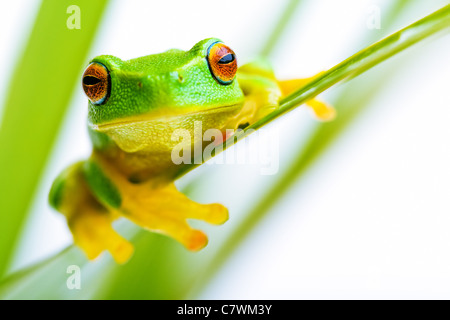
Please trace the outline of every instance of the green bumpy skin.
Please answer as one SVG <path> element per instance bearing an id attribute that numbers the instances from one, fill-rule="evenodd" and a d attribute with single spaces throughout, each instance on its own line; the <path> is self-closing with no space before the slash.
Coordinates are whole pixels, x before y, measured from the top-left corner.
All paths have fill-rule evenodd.
<path id="1" fill-rule="evenodd" d="M 89 122 L 95 125 L 127 117 L 148 114 L 160 115 L 165 113 L 169 110 L 174 113 L 181 114 L 196 111 L 206 110 L 222 106 L 242 103 L 244 96 L 238 82 L 235 81 L 229 85 L 221 85 L 211 75 L 206 59 L 207 49 L 213 43 L 221 40 L 213 38 L 201 41 L 188 51 L 174 49 L 161 53 L 124 61 L 114 56 L 105 55 L 94 58 L 91 62 L 101 63 L 108 68 L 112 83 L 110 96 L 106 104 L 98 105 L 89 102 Z"/>
<path id="2" fill-rule="evenodd" d="M 95 194 L 95 195 L 99 201 L 107 206 L 117 209 L 120 208 L 122 200 L 120 193 L 117 188 L 111 180 L 103 172 L 100 166 L 96 162 L 89 160 L 84 163 L 84 175 L 87 183 L 89 187 Z"/>

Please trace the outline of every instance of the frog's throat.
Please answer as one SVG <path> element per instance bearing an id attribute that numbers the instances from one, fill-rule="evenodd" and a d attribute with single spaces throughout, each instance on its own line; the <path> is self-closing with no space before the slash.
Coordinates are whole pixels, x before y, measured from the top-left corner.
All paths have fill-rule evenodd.
<path id="1" fill-rule="evenodd" d="M 169 123 L 176 120 L 175 119 L 192 117 L 199 118 L 211 116 L 214 116 L 214 114 L 227 113 L 231 113 L 238 112 L 243 105 L 242 103 L 232 104 L 234 105 L 223 106 L 212 108 L 205 110 L 199 110 L 183 113 L 166 113 L 168 112 L 160 113 L 151 113 L 142 115 L 126 117 L 119 120 L 115 120 L 99 124 L 95 124 L 89 123 L 90 128 L 96 131 L 103 132 L 110 130 L 144 122 L 151 122 L 156 120 Z"/>
<path id="2" fill-rule="evenodd" d="M 180 146 L 179 140 L 182 140 L 181 144 L 185 147 L 195 143 L 199 133 L 202 138 L 205 131 L 211 129 L 217 129 L 222 131 L 231 118 L 235 117 L 242 110 L 242 104 L 235 104 L 206 110 L 174 114 L 168 114 L 166 113 L 155 116 L 155 114 L 125 118 L 120 120 L 93 126 L 92 129 L 105 134 L 114 141 L 120 149 L 128 153 L 140 152 L 158 154 L 164 154 L 169 155 L 169 160 L 172 151 L 176 146 Z"/>

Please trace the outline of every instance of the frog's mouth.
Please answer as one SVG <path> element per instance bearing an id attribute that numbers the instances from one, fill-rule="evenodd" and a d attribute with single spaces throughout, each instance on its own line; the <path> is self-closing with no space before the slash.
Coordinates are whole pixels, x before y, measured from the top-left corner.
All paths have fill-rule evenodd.
<path id="1" fill-rule="evenodd" d="M 216 129 L 222 131 L 228 122 L 239 113 L 243 104 L 235 104 L 233 105 L 225 106 L 199 111 L 186 112 L 182 114 L 156 114 L 152 112 L 152 114 L 129 117 L 118 120 L 100 124 L 89 124 L 93 130 L 107 134 L 120 148 L 126 152 L 148 151 L 155 152 L 169 152 L 179 143 L 180 137 L 187 137 L 185 141 L 193 142 L 200 133 L 202 138 L 205 131 L 209 129 Z"/>
<path id="2" fill-rule="evenodd" d="M 94 130 L 102 132 L 108 131 L 112 129 L 123 127 L 127 127 L 134 124 L 145 123 L 150 122 L 171 124 L 169 123 L 183 123 L 189 121 L 189 119 L 195 119 L 198 121 L 208 120 L 212 117 L 220 117 L 227 118 L 238 112 L 242 107 L 242 103 L 212 108 L 205 110 L 188 111 L 183 113 L 168 113 L 167 111 L 159 113 L 153 112 L 146 114 L 135 116 L 126 117 L 119 120 L 115 120 L 99 124 L 94 124 L 90 123 L 89 126 Z"/>

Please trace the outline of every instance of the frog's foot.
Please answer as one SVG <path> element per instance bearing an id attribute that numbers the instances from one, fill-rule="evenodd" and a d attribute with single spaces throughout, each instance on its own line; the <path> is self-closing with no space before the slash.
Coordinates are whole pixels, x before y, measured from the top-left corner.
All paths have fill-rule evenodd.
<path id="1" fill-rule="evenodd" d="M 146 185 L 136 186 L 132 186 L 140 189 L 133 192 L 134 196 L 130 200 L 125 199 L 121 211 L 124 216 L 141 226 L 147 229 L 167 235 L 175 239 L 185 246 L 188 250 L 197 251 L 203 248 L 208 242 L 207 236 L 201 231 L 191 228 L 186 221 L 188 219 L 198 219 L 213 224 L 221 224 L 228 220 L 228 210 L 223 206 L 219 204 L 200 204 L 191 200 L 177 190 L 173 183 L 163 187 L 154 189 L 142 188 Z"/>
<path id="2" fill-rule="evenodd" d="M 304 104 L 311 108 L 317 118 L 322 121 L 329 121 L 333 120 L 336 116 L 336 111 L 333 107 L 329 105 L 324 102 L 317 99 L 311 99 Z M 279 81 L 278 82 L 281 89 L 284 97 L 292 93 L 311 81 L 316 77 L 322 73 L 320 73 L 313 77 L 302 79 L 298 79 Z"/>
<path id="3" fill-rule="evenodd" d="M 100 255 L 105 250 L 109 251 L 112 256 L 117 263 L 124 263 L 129 260 L 134 250 L 131 244 L 117 233 L 112 227 L 111 222 L 112 224 L 111 214 L 105 211 L 103 212 L 89 208 L 80 212 L 72 216 L 68 221 L 69 227 L 73 235 L 74 241 L 85 253 L 90 260 L 94 259 Z"/>
<path id="4" fill-rule="evenodd" d="M 118 263 L 124 263 L 130 258 L 133 252 L 133 246 L 126 240 L 116 233 L 111 224 L 115 216 L 96 200 L 87 186 L 83 175 L 81 169 L 83 162 L 79 162 L 71 166 L 62 172 L 55 181 L 50 192 L 50 202 L 53 207 L 65 215 L 75 243 L 83 250 L 89 259 L 93 259 L 100 255 L 102 251 L 108 250 Z"/>

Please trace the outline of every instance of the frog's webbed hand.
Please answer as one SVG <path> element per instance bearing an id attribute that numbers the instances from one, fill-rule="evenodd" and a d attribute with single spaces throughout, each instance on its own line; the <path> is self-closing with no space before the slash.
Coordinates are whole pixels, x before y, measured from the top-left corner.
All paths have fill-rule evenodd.
<path id="1" fill-rule="evenodd" d="M 123 191 L 127 189 L 128 194 L 123 200 L 122 215 L 147 229 L 165 234 L 175 239 L 181 243 L 189 250 L 196 251 L 206 246 L 208 240 L 206 235 L 202 231 L 193 229 L 187 223 L 186 219 L 198 219 L 213 224 L 223 224 L 228 218 L 228 212 L 226 208 L 219 204 L 199 204 L 189 199 L 183 194 L 178 191 L 172 182 L 166 186 L 155 189 L 151 189 L 144 185 L 139 186 L 133 185 L 122 185 Z"/>
<path id="2" fill-rule="evenodd" d="M 132 183 L 113 166 L 100 156 L 94 153 L 90 160 L 86 163 L 85 170 L 88 183 L 95 195 L 110 211 L 122 216 L 149 230 L 170 236 L 181 243 L 188 249 L 194 251 L 199 250 L 207 244 L 207 236 L 201 231 L 191 228 L 186 219 L 198 219 L 213 224 L 223 224 L 228 218 L 228 210 L 220 204 L 199 204 L 189 199 L 177 190 L 172 182 L 164 184 L 153 185 L 149 182 L 136 184 Z"/>
<path id="3" fill-rule="evenodd" d="M 82 168 L 84 162 L 79 162 L 64 170 L 55 181 L 50 192 L 50 202 L 53 207 L 65 215 L 75 243 L 84 251 L 89 259 L 93 259 L 100 255 L 104 250 L 108 250 L 118 263 L 124 263 L 130 258 L 133 252 L 133 246 L 126 240 L 116 233 L 111 224 L 115 217 L 102 205 L 93 197 L 85 181 Z"/>

